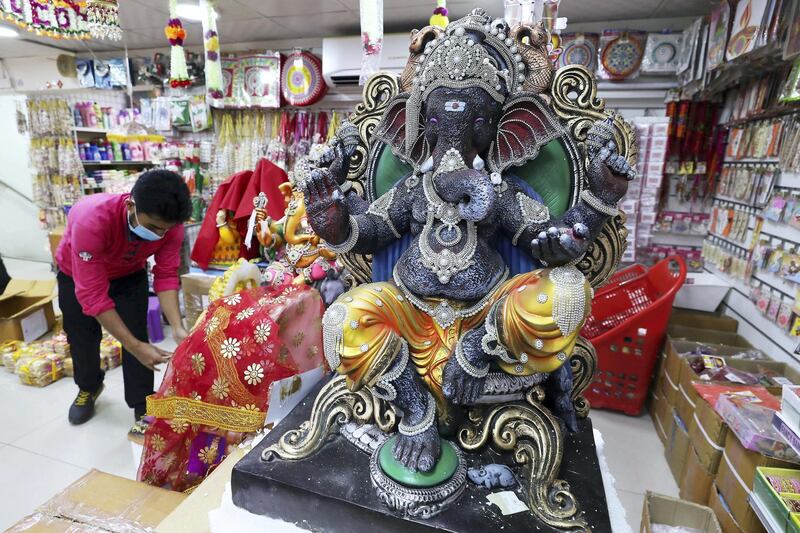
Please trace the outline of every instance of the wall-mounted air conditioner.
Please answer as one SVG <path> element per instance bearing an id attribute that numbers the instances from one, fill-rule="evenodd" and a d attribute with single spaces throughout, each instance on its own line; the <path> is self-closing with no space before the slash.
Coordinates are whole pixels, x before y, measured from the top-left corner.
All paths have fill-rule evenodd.
<path id="1" fill-rule="evenodd" d="M 358 86 L 362 56 L 361 39 L 358 35 L 351 37 L 344 37 L 324 38 L 322 46 L 322 65 L 325 82 L 331 87 L 347 87 Z M 380 70 L 385 70 L 399 74 L 405 67 L 409 54 L 408 48 L 410 40 L 408 33 L 385 35 L 381 57 Z"/>

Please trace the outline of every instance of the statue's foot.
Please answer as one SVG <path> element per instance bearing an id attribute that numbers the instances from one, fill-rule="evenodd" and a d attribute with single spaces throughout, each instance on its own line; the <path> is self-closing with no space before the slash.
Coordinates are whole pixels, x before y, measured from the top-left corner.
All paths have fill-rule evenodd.
<path id="1" fill-rule="evenodd" d="M 407 468 L 413 471 L 430 472 L 434 467 L 439 458 L 441 451 L 441 442 L 435 425 L 417 435 L 410 436 L 400 433 L 393 448 L 393 457 Z"/>

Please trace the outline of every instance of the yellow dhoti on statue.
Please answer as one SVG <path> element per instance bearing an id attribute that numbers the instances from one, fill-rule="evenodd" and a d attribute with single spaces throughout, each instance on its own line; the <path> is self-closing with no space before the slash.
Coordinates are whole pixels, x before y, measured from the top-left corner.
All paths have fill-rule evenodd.
<path id="1" fill-rule="evenodd" d="M 565 336 L 558 327 L 553 311 L 556 290 L 548 268 L 515 276 L 499 284 L 489 296 L 476 305 L 471 306 L 450 300 L 428 298 L 409 301 L 414 295 L 408 295 L 393 281 L 361 285 L 339 297 L 326 314 L 325 331 L 326 354 L 334 350 L 338 354 L 328 360 L 338 373 L 346 376 L 351 391 L 374 385 L 400 352 L 403 338 L 407 343 L 411 362 L 437 400 L 442 400 L 442 378 L 444 367 L 462 335 L 483 322 L 492 306 L 499 301 L 495 319 L 500 341 L 516 362 L 510 363 L 497 359 L 496 363 L 505 373 L 522 376 L 557 370 L 571 355 L 583 322 L 589 311 L 592 289 L 581 274 L 576 289 L 583 292 L 582 316 L 578 317 L 580 324 Z M 452 323 L 445 328 L 434 318 L 443 307 L 451 310 Z"/>

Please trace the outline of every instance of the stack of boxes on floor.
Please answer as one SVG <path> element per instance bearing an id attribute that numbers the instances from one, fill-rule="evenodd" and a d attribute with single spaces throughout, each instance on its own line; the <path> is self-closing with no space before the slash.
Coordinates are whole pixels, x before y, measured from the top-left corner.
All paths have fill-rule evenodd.
<path id="1" fill-rule="evenodd" d="M 773 361 L 737 334 L 738 322 L 733 318 L 676 309 L 672 316 L 663 353 L 656 368 L 650 399 L 650 413 L 657 432 L 665 447 L 665 454 L 683 499 L 709 506 L 716 514 L 724 533 L 765 531 L 748 500 L 753 487 L 757 467 L 798 467 L 786 460 L 800 462 L 800 458 L 772 427 L 772 416 L 778 408 L 782 384 L 800 384 L 800 374 L 789 365 Z"/>
<path id="2" fill-rule="evenodd" d="M 667 149 L 669 117 L 635 117 L 632 122 L 636 130 L 639 153 L 637 168 L 637 179 L 630 183 L 627 194 L 620 203 L 620 208 L 627 216 L 626 226 L 629 232 L 627 248 L 622 258 L 623 263 L 632 263 L 637 261 L 637 249 L 648 248 L 652 241 L 653 229 L 657 219 L 661 186 L 663 178 Z"/>

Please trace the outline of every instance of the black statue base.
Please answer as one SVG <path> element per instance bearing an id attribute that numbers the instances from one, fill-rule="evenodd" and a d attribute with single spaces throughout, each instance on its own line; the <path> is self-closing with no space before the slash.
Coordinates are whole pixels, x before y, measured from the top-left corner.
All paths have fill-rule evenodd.
<path id="1" fill-rule="evenodd" d="M 485 498 L 493 491 L 515 490 L 521 501 L 527 500 L 518 485 L 515 489 L 483 489 L 467 480 L 467 487 L 460 500 L 429 520 L 409 520 L 395 514 L 379 501 L 370 480 L 369 455 L 359 450 L 338 433 L 332 433 L 328 441 L 318 453 L 302 461 L 287 461 L 276 459 L 266 463 L 261 460 L 262 450 L 274 443 L 287 431 L 296 428 L 309 417 L 315 397 L 328 379 L 324 379 L 270 434 L 235 466 L 232 475 L 233 503 L 253 513 L 280 519 L 311 531 L 364 533 L 385 532 L 429 532 L 436 529 L 453 532 L 496 531 L 529 531 L 550 532 L 561 531 L 542 523 L 528 511 L 505 516 Z M 568 482 L 593 532 L 600 533 L 612 532 L 590 420 L 583 420 L 579 422 L 580 432 L 566 436 L 564 457 L 559 478 Z M 479 464 L 506 463 L 517 473 L 509 455 L 501 456 L 487 447 L 480 455 L 464 453 L 468 467 Z"/>

